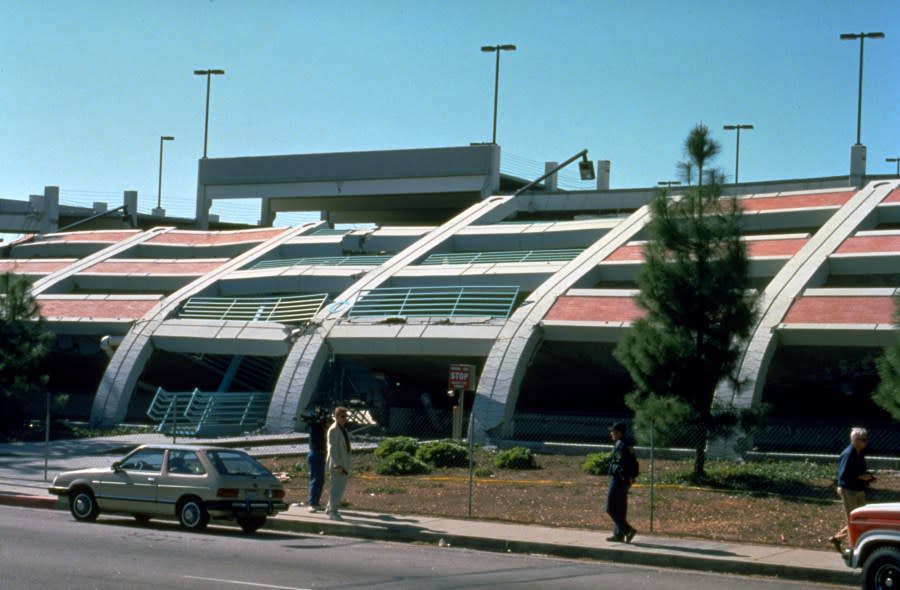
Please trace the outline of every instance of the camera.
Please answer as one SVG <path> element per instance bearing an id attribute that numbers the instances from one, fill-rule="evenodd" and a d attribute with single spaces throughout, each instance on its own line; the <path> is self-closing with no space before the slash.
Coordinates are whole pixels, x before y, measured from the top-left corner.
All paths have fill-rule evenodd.
<path id="1" fill-rule="evenodd" d="M 299 414 L 300 419 L 309 424 L 326 424 L 329 420 L 329 414 L 328 409 L 317 406 L 314 408 L 308 408 Z"/>

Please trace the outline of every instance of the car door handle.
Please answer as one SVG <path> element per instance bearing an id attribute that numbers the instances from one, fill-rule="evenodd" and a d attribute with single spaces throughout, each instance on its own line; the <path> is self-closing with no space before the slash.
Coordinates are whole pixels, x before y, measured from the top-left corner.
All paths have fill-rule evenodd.
<path id="1" fill-rule="evenodd" d="M 156 482 L 156 478 L 154 477 L 148 477 L 147 479 L 148 483 L 152 483 Z"/>

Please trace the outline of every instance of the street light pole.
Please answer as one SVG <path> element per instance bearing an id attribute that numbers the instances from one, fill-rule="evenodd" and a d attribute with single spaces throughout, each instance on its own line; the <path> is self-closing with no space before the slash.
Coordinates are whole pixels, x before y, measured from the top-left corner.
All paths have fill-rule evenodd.
<path id="1" fill-rule="evenodd" d="M 840 35 L 840 40 L 852 40 L 859 39 L 860 43 L 859 62 L 858 91 L 857 128 L 856 145 L 861 145 L 861 110 L 862 94 L 863 72 L 864 41 L 866 38 L 875 39 L 885 38 L 884 32 L 876 32 L 868 33 L 862 32 L 858 34 L 849 33 Z"/>
<path id="2" fill-rule="evenodd" d="M 161 211 L 161 186 L 163 163 L 163 145 L 164 141 L 171 141 L 176 138 L 173 136 L 160 136 L 159 163 L 159 169 L 158 192 L 157 209 Z"/>
<path id="3" fill-rule="evenodd" d="M 723 130 L 736 130 L 736 152 L 735 175 L 735 184 L 739 183 L 739 160 L 740 138 L 741 129 L 751 130 L 755 127 L 751 124 L 737 124 L 733 125 L 724 125 Z"/>
<path id="4" fill-rule="evenodd" d="M 487 52 L 492 52 L 496 53 L 495 70 L 495 84 L 493 110 L 493 121 L 492 144 L 496 144 L 496 133 L 499 84 L 499 77 L 500 55 L 501 51 L 515 51 L 517 46 L 510 44 L 504 44 L 505 45 L 482 46 L 480 51 Z"/>
<path id="5" fill-rule="evenodd" d="M 897 157 L 893 158 L 886 158 L 885 161 L 889 163 L 897 163 L 897 168 L 896 175 L 899 179 L 900 177 L 900 157 Z"/>
<path id="6" fill-rule="evenodd" d="M 194 70 L 194 75 L 199 75 L 206 76 L 207 80 L 206 102 L 204 130 L 204 142 L 203 159 L 207 158 L 208 121 L 209 111 L 210 92 L 211 80 L 211 75 L 224 75 L 226 71 L 219 69 L 208 69 L 206 70 Z"/>

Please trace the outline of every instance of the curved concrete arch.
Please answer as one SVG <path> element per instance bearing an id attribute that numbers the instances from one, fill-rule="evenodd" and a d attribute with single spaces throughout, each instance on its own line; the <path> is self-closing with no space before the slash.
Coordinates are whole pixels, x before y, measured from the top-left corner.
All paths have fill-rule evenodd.
<path id="1" fill-rule="evenodd" d="M 310 223 L 288 229 L 280 234 L 254 247 L 168 296 L 151 309 L 145 316 L 133 325 L 112 357 L 103 375 L 92 405 L 90 420 L 91 425 L 112 426 L 124 420 L 131 398 L 139 377 L 150 358 L 154 349 L 151 339 L 155 331 L 171 316 L 185 300 L 212 285 L 231 272 L 240 268 L 309 228 Z"/>
<path id="2" fill-rule="evenodd" d="M 267 418 L 267 425 L 272 432 L 288 432 L 294 430 L 296 416 L 302 411 L 313 397 L 319 376 L 330 354 L 328 347 L 328 334 L 346 314 L 350 306 L 344 305 L 337 309 L 324 308 L 313 321 L 315 329 L 302 336 L 294 343 L 278 378 Z M 343 302 L 353 302 L 362 290 L 376 288 L 386 282 L 396 273 L 449 239 L 463 228 L 487 217 L 499 215 L 508 207 L 512 197 L 504 196 L 493 196 L 472 206 L 428 233 L 393 257 L 383 265 L 368 273 L 338 296 L 337 300 Z"/>
<path id="3" fill-rule="evenodd" d="M 739 385 L 736 390 L 728 380 L 720 383 L 715 394 L 714 403 L 746 409 L 761 401 L 762 394 L 769 366 L 778 345 L 777 327 L 783 320 L 797 296 L 823 273 L 830 255 L 836 251 L 843 241 L 854 233 L 864 221 L 899 183 L 882 181 L 872 183 L 858 192 L 836 211 L 794 256 L 781 269 L 769 283 L 760 298 L 760 316 L 743 353 L 739 373 Z"/>
<path id="4" fill-rule="evenodd" d="M 505 324 L 489 355 L 479 380 L 473 410 L 473 437 L 481 445 L 497 434 L 505 437 L 511 435 L 511 426 L 521 384 L 529 362 L 541 344 L 540 323 L 558 298 L 578 282 L 597 270 L 597 263 L 633 238 L 650 220 L 649 206 L 644 205 L 557 272 L 534 291 Z"/>

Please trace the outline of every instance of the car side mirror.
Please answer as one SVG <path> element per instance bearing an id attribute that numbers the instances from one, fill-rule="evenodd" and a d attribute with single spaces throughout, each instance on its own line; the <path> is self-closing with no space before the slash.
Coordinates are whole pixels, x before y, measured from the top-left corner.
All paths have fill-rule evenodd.
<path id="1" fill-rule="evenodd" d="M 121 470 L 121 463 L 120 461 L 116 461 L 112 463 L 112 469 L 117 472 Z"/>

